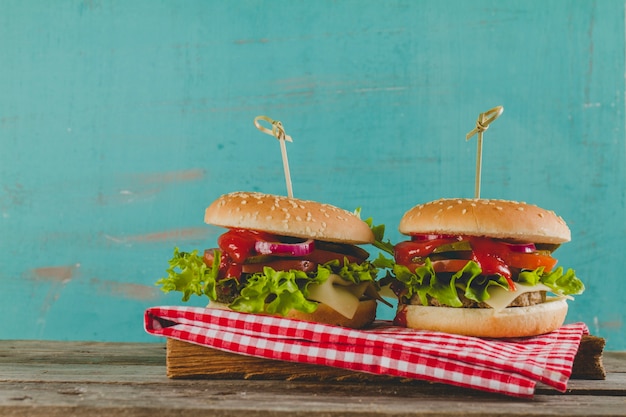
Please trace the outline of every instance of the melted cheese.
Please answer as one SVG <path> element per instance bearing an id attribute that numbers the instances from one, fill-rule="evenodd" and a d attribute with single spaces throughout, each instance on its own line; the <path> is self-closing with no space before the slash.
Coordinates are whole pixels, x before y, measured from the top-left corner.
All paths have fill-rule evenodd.
<path id="1" fill-rule="evenodd" d="M 518 283 L 515 291 L 507 290 L 501 287 L 494 287 L 489 289 L 490 299 L 485 301 L 485 303 L 498 312 L 503 310 L 515 300 L 520 295 L 530 292 L 543 291 L 551 292 L 550 288 L 543 284 L 539 284 L 532 286 L 523 285 Z M 550 297 L 549 301 L 565 298 L 572 298 L 565 296 L 560 296 Z"/>
<path id="2" fill-rule="evenodd" d="M 308 287 L 309 293 L 308 299 L 324 303 L 345 317 L 352 319 L 358 308 L 361 298 L 365 295 L 371 296 L 377 292 L 372 282 L 363 282 L 359 284 L 354 284 L 343 279 L 339 275 L 331 274 L 327 280 L 320 285 L 313 284 Z M 376 296 L 371 298 L 378 298 Z"/>

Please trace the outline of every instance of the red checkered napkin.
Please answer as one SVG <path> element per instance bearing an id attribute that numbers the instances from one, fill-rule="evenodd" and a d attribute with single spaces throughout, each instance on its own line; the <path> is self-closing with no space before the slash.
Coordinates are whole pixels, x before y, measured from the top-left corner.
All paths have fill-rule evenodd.
<path id="1" fill-rule="evenodd" d="M 355 330 L 322 324 L 261 315 L 239 313 L 227 310 L 190 307 L 163 307 L 147 308 L 144 319 L 144 327 L 149 334 L 168 337 L 229 352 L 263 358 L 329 366 L 370 373 L 417 379 L 448 384 L 519 397 L 532 397 L 537 381 L 565 392 L 582 335 L 589 333 L 584 323 L 566 325 L 551 333 L 531 338 L 499 340 L 468 337 L 435 332 L 420 331 L 393 326 L 388 322 L 379 322 L 370 330 Z"/>

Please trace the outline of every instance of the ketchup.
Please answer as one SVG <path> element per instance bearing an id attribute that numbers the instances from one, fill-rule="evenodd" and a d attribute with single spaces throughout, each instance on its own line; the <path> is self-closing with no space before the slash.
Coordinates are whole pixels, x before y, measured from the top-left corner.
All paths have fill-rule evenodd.
<path id="1" fill-rule="evenodd" d="M 397 326 L 406 327 L 407 327 L 407 317 L 406 308 L 402 308 L 400 309 L 399 309 L 394 319 L 393 324 Z"/>
<path id="2" fill-rule="evenodd" d="M 509 248 L 502 244 L 489 238 L 469 237 L 468 239 L 472 248 L 472 260 L 477 262 L 485 275 L 491 275 L 498 274 L 506 278 L 510 290 L 515 292 L 516 286 L 512 279 L 512 274 L 505 261 Z"/>
<path id="3" fill-rule="evenodd" d="M 413 240 L 401 242 L 395 246 L 394 251 L 397 263 L 403 265 L 414 263 L 413 259 L 417 257 L 424 257 L 429 255 L 438 247 L 442 245 L 460 241 L 460 237 L 442 236 L 437 235 L 434 239 L 426 240 L 418 237 L 414 237 Z"/>
<path id="4" fill-rule="evenodd" d="M 511 291 L 515 291 L 516 287 L 512 278 L 512 274 L 507 262 L 510 257 L 510 249 L 507 245 L 492 239 L 483 237 L 463 236 L 441 235 L 416 235 L 409 241 L 400 242 L 396 245 L 394 250 L 396 262 L 402 265 L 411 266 L 415 265 L 415 258 L 422 258 L 428 256 L 438 247 L 442 245 L 462 241 L 469 241 L 472 251 L 471 259 L 477 263 L 482 270 L 484 275 L 493 275 L 497 274 L 502 276 L 506 279 Z"/>

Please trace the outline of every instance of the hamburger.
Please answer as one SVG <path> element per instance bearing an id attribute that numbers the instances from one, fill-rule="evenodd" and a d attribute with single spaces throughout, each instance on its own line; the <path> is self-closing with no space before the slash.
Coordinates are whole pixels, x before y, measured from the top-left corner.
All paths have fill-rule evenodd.
<path id="1" fill-rule="evenodd" d="M 584 286 L 572 269 L 563 270 L 552 255 L 561 244 L 571 240 L 571 232 L 564 220 L 553 212 L 522 202 L 482 199 L 442 199 L 413 207 L 404 214 L 399 225 L 400 233 L 411 236 L 410 240 L 397 243 L 394 247 L 394 267 L 390 286 L 399 298 L 395 323 L 405 327 L 489 338 L 506 338 L 538 335 L 555 330 L 563 324 L 568 310 L 567 300 L 584 291 Z"/>
<path id="2" fill-rule="evenodd" d="M 281 196 L 252 192 L 234 192 L 220 197 L 205 209 L 205 223 L 228 229 L 217 238 L 217 246 L 203 251 L 182 252 L 176 248 L 167 270 L 168 276 L 156 281 L 164 292 L 183 291 L 183 301 L 188 301 L 191 295 L 207 296 L 210 300 L 207 308 L 226 308 L 245 313 L 267 314 L 354 328 L 363 328 L 375 320 L 379 288 L 376 280 L 378 269 L 367 260 L 370 253 L 356 245 L 374 243 L 374 235 L 369 225 L 356 214 L 328 204 Z"/>

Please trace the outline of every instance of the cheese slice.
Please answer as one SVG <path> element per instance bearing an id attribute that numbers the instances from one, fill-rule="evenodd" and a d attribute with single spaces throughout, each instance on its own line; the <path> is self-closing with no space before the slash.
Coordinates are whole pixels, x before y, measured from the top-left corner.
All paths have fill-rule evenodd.
<path id="1" fill-rule="evenodd" d="M 363 282 L 359 284 L 355 284 L 342 279 L 338 274 L 331 274 L 327 280 L 321 284 L 311 284 L 308 288 L 309 292 L 308 299 L 324 303 L 345 317 L 352 319 L 358 308 L 361 299 L 366 293 L 369 297 L 377 292 L 372 282 Z M 371 298 L 377 298 L 376 296 Z"/>
<path id="2" fill-rule="evenodd" d="M 524 285 L 517 283 L 515 291 L 511 291 L 498 286 L 494 286 L 489 289 L 490 298 L 484 302 L 498 312 L 503 310 L 515 300 L 519 296 L 525 293 L 531 292 L 542 291 L 551 292 L 552 290 L 544 284 L 539 284 L 532 286 Z M 567 298 L 571 299 L 571 297 L 561 295 L 557 295 L 548 299 L 550 301 L 558 300 L 563 298 Z"/>

